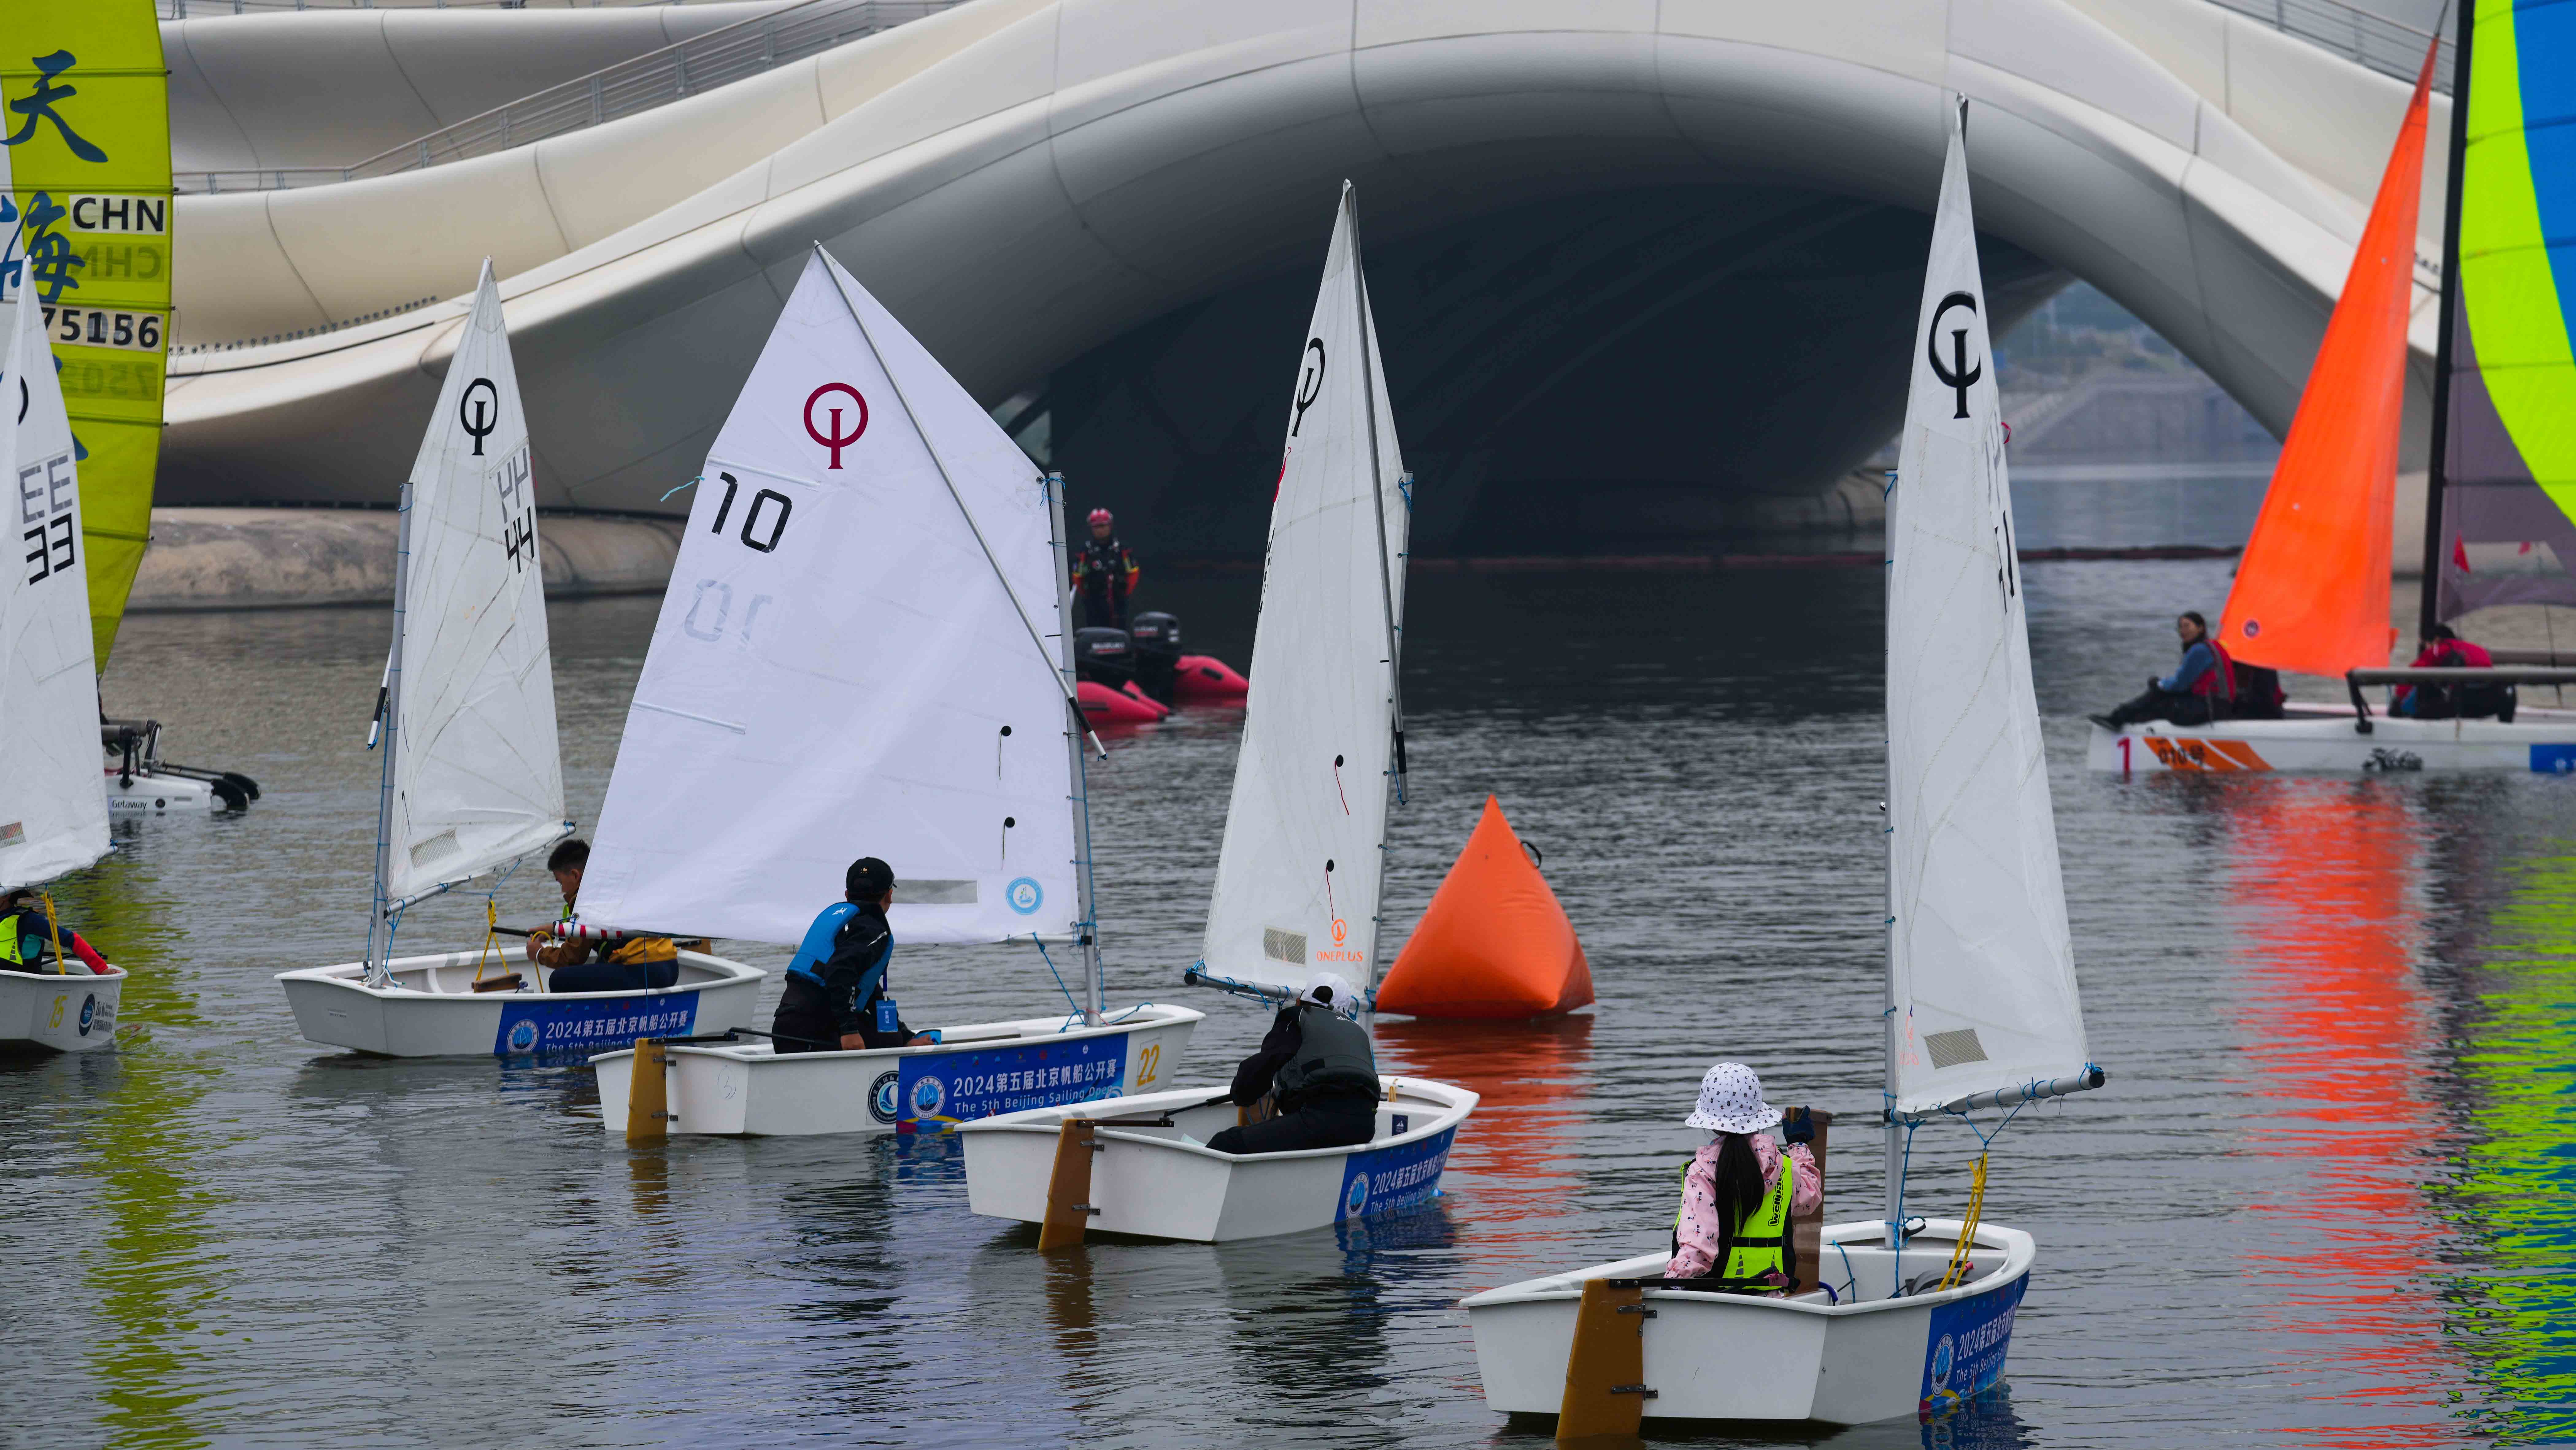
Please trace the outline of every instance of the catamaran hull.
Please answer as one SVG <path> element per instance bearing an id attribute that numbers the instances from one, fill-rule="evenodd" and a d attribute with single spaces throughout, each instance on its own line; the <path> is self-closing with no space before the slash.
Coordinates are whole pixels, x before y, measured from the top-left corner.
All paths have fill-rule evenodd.
<path id="1" fill-rule="evenodd" d="M 1071 1118 L 1124 1119 L 1172 1117 L 1171 1127 L 1100 1128 L 1089 1193 L 1091 1230 L 1176 1240 L 1216 1242 L 1289 1234 L 1420 1208 L 1436 1198 L 1455 1133 L 1479 1101 L 1474 1092 L 1444 1083 L 1387 1077 L 1371 1143 L 1352 1147 L 1237 1157 L 1205 1148 L 1206 1139 L 1239 1120 L 1232 1104 L 1209 1104 L 1209 1089 L 1164 1092 L 1005 1115 L 962 1126 L 971 1212 L 1041 1224 L 1063 1123 Z"/>
<path id="2" fill-rule="evenodd" d="M 2374 715 L 2370 734 L 2358 733 L 2351 710 L 2319 712 L 2289 719 L 2225 721 L 2199 727 L 2152 721 L 2116 731 L 2093 725 L 2086 759 L 2090 769 L 2118 773 L 2279 771 L 2353 773 L 2492 771 L 2562 774 L 2576 772 L 2576 711 L 2525 709 L 2509 724 L 2491 720 L 2415 720 Z"/>
<path id="3" fill-rule="evenodd" d="M 314 1042 L 393 1057 L 485 1056 L 527 1058 L 582 1055 L 641 1037 L 717 1032 L 751 1024 L 763 970 L 696 951 L 679 954 L 679 982 L 672 988 L 610 993 L 472 992 L 478 969 L 487 978 L 515 971 L 526 977 L 547 974 L 525 962 L 464 951 L 397 959 L 392 964 L 393 988 L 368 986 L 362 963 L 303 969 L 278 974 L 303 1036 Z"/>
<path id="4" fill-rule="evenodd" d="M 1996 1384 L 2003 1375 L 2012 1327 L 2036 1253 L 2030 1235 L 2010 1228 L 1978 1225 L 1967 1282 L 1951 1290 L 1891 1299 L 1893 1287 L 1939 1271 L 1956 1247 L 1959 1222 L 1934 1219 L 1905 1247 L 1901 1272 L 1894 1272 L 1877 1221 L 1836 1225 L 1824 1230 L 1824 1279 L 1845 1302 L 1833 1303 L 1820 1291 L 1788 1300 L 1669 1290 L 1648 1290 L 1653 1317 L 1643 1320 L 1646 1418 L 1794 1421 L 1851 1426 L 1912 1416 L 1935 1417 Z M 1659 1276 L 1668 1259 L 1660 1252 L 1495 1289 L 1465 1300 L 1488 1406 L 1503 1413 L 1556 1415 L 1560 1410 L 1582 1285 L 1586 1280 Z"/>
<path id="5" fill-rule="evenodd" d="M 1142 1085 L 1168 1084 L 1203 1013 L 1183 1007 L 1146 1004 L 1097 1028 L 1067 1027 L 1062 1016 L 946 1028 L 940 1045 L 858 1051 L 777 1054 L 768 1044 L 672 1046 L 666 1080 L 669 1134 L 784 1136 L 937 1132 L 996 1112 L 1117 1096 Z M 606 1130 L 622 1134 L 627 1130 L 634 1055 L 631 1049 L 594 1056 Z"/>
<path id="6" fill-rule="evenodd" d="M 55 974 L 0 970 L 0 1047 L 68 1052 L 91 1051 L 112 1045 L 125 972 L 114 968 L 111 975 Z"/>

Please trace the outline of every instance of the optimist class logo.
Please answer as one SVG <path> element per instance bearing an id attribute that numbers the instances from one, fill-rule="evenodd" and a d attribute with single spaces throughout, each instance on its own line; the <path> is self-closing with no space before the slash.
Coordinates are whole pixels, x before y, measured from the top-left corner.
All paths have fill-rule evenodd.
<path id="1" fill-rule="evenodd" d="M 819 386 L 808 396 L 803 409 L 803 426 L 812 440 L 830 451 L 828 469 L 842 469 L 842 451 L 859 440 L 868 427 L 869 413 L 865 400 L 855 388 L 845 383 L 833 382 Z M 842 430 L 846 408 L 836 405 L 828 408 L 829 432 L 817 427 L 816 417 L 817 405 L 830 395 L 845 395 L 856 412 L 856 420 L 845 434 Z"/>

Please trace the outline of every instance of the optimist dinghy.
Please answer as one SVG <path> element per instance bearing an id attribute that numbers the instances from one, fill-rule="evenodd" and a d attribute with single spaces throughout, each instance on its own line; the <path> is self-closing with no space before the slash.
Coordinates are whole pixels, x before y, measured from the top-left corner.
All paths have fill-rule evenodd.
<path id="1" fill-rule="evenodd" d="M 931 1129 L 1001 1111 L 1075 1103 L 1167 1084 L 1201 1012 L 1151 1004 L 1104 1013 L 1092 897 L 1083 729 L 1065 601 L 1062 479 L 1043 475 L 924 347 L 817 245 L 709 458 L 632 707 L 581 896 L 585 923 L 671 922 L 730 938 L 797 944 L 821 909 L 842 899 L 847 865 L 872 854 L 892 865 L 898 886 L 889 921 L 898 945 L 1057 941 L 1073 943 L 1087 998 L 1068 1016 L 943 1027 L 938 1045 L 778 1054 L 770 1042 L 674 1043 L 596 1056 L 606 1129 L 636 1138 L 680 1134 L 886 1133 Z"/>
<path id="2" fill-rule="evenodd" d="M 0 570 L 0 892 L 41 885 L 101 859 L 110 850 L 108 799 L 96 766 L 97 692 L 86 563 L 83 557 L 77 452 L 38 308 L 24 300 L 0 304 L 8 335 L 0 359 L 0 390 L 23 401 L 0 411 L 0 455 L 10 466 L 13 528 L 30 546 Z M 82 1052 L 111 1045 L 125 973 L 112 965 L 97 973 L 78 960 L 0 963 L 0 1046 Z"/>
<path id="3" fill-rule="evenodd" d="M 1636 1432 L 1641 1418 L 1815 1420 L 1846 1425 L 1931 1411 L 1989 1388 L 2000 1376 L 2036 1249 L 2029 1234 L 1981 1222 L 1985 1159 L 1963 1220 L 1909 1220 L 1904 1199 L 1905 1146 L 1918 1123 L 2100 1086 L 2103 1075 L 2088 1062 L 2029 657 L 1964 153 L 1964 105 L 1947 150 L 1891 513 L 1887 633 L 1889 876 L 1886 1217 L 1824 1228 L 1817 1261 L 1795 1264 L 1796 1292 L 1779 1298 L 1720 1292 L 1722 1281 L 1661 1279 L 1667 1256 L 1656 1252 L 1499 1288 L 1465 1300 L 1488 1404 L 1497 1411 L 1559 1414 L 1558 1438 Z"/>
<path id="4" fill-rule="evenodd" d="M 494 276 L 487 262 L 414 470 L 402 489 L 394 636 L 378 706 L 384 762 L 367 960 L 278 974 L 303 1036 L 316 1042 L 390 1056 L 562 1054 L 647 1035 L 724 1030 L 750 1021 L 763 972 L 704 953 L 682 953 L 673 987 L 626 992 L 558 994 L 545 990 L 552 970 L 503 955 L 497 947 L 393 959 L 394 933 L 406 908 L 546 847 L 567 834 L 528 435 Z"/>
<path id="5" fill-rule="evenodd" d="M 2091 732 L 2086 763 L 2094 771 L 2282 771 L 2576 771 L 2576 710 L 2523 707 L 2482 719 L 2374 718 L 2366 687 L 2461 688 L 2576 684 L 2576 673 L 2546 654 L 2496 651 L 2496 669 L 2389 668 L 2392 528 L 2422 165 L 2434 56 L 2428 53 L 2390 161 L 2228 600 L 2216 639 L 2241 663 L 2345 678 L 2350 705 L 2289 704 L 2280 719 L 2225 719 L 2196 727 L 2157 721 Z M 2502 603 L 2576 606 L 2576 468 L 2554 400 L 2576 383 L 2567 334 L 2576 317 L 2546 285 L 2533 292 L 2538 240 L 2517 235 L 2536 183 L 2543 195 L 2575 182 L 2576 163 L 2550 147 L 2524 144 L 2522 104 L 2509 61 L 2492 93 L 2471 90 L 2471 6 L 2463 13 L 2454 111 L 2465 134 L 2494 140 L 2452 155 L 2440 306 L 2420 632 Z M 2502 368 L 2510 386 L 2489 389 L 2489 368 Z"/>
<path id="6" fill-rule="evenodd" d="M 1364 993 L 1376 974 L 1386 813 L 1404 772 L 1399 648 L 1411 477 L 1403 473 L 1362 273 L 1353 192 L 1346 183 L 1291 403 L 1238 764 L 1200 961 L 1183 978 L 1272 1002 L 1291 998 L 1317 969 L 1356 978 Z M 1235 1157 L 1205 1148 L 1206 1137 L 1239 1121 L 1237 1107 L 1211 1105 L 1209 1090 L 1123 1098 L 1069 1112 L 1010 1114 L 962 1129 L 973 1211 L 1046 1224 L 1041 1247 L 1079 1239 L 1084 1219 L 1100 1229 L 1201 1241 L 1290 1233 L 1417 1207 L 1437 1197 L 1448 1150 L 1477 1095 L 1447 1084 L 1385 1078 L 1392 1096 L 1380 1105 L 1371 1142 L 1343 1148 Z"/>

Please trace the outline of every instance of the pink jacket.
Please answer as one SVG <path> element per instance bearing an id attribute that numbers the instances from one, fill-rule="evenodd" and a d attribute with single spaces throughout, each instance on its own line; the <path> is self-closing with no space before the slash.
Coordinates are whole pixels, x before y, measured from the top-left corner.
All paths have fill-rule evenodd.
<path id="1" fill-rule="evenodd" d="M 1722 1138 L 1707 1145 L 1698 1152 L 1686 1173 L 1683 1205 L 1678 1230 L 1680 1249 L 1667 1266 L 1666 1277 L 1683 1278 L 1702 1276 L 1713 1272 L 1724 1228 L 1715 1200 L 1714 1174 Z M 1791 1189 L 1791 1215 L 1817 1210 L 1822 1200 L 1821 1176 L 1810 1148 L 1804 1144 L 1790 1145 L 1786 1155 L 1794 1173 Z M 1765 1193 L 1775 1188 L 1783 1157 L 1780 1148 L 1768 1134 L 1754 1134 L 1750 1138 L 1762 1171 Z"/>

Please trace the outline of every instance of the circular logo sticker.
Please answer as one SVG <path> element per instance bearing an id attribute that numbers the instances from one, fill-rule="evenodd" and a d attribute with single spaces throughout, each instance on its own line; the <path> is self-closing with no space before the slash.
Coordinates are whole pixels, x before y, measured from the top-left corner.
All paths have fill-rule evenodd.
<path id="1" fill-rule="evenodd" d="M 917 1081 L 911 1093 L 911 1104 L 916 1118 L 935 1116 L 944 1104 L 945 1084 L 939 1077 L 926 1075 Z"/>
<path id="2" fill-rule="evenodd" d="M 1346 1216 L 1359 1216 L 1367 1203 L 1369 1192 L 1369 1177 L 1364 1171 L 1355 1176 L 1346 1193 L 1344 1203 Z"/>
<path id="3" fill-rule="evenodd" d="M 85 995 L 84 1005 L 80 1013 L 78 1031 L 81 1036 L 86 1036 L 91 1032 L 96 1010 L 96 999 L 94 994 Z"/>
<path id="4" fill-rule="evenodd" d="M 1930 1368 L 1932 1386 L 1936 1392 L 1946 1390 L 1955 1365 L 1955 1350 L 1952 1336 L 1944 1334 L 1935 1347 Z"/>
<path id="5" fill-rule="evenodd" d="M 2259 621 L 2248 618 L 2240 628 L 2244 637 L 2250 639 L 2258 637 L 2261 629 Z"/>
<path id="6" fill-rule="evenodd" d="M 507 1038 L 508 1049 L 512 1052 L 525 1053 L 533 1051 L 538 1041 L 538 1029 L 533 1021 L 522 1019 L 511 1026 Z"/>
<path id="7" fill-rule="evenodd" d="M 897 1122 L 899 1107 L 899 1071 L 890 1070 L 877 1075 L 868 1091 L 868 1105 L 871 1116 L 879 1123 L 890 1124 Z"/>
<path id="8" fill-rule="evenodd" d="M 1012 881 L 1006 891 L 1006 900 L 1013 911 L 1024 916 L 1034 914 L 1043 902 L 1043 890 L 1033 878 L 1023 877 Z"/>

